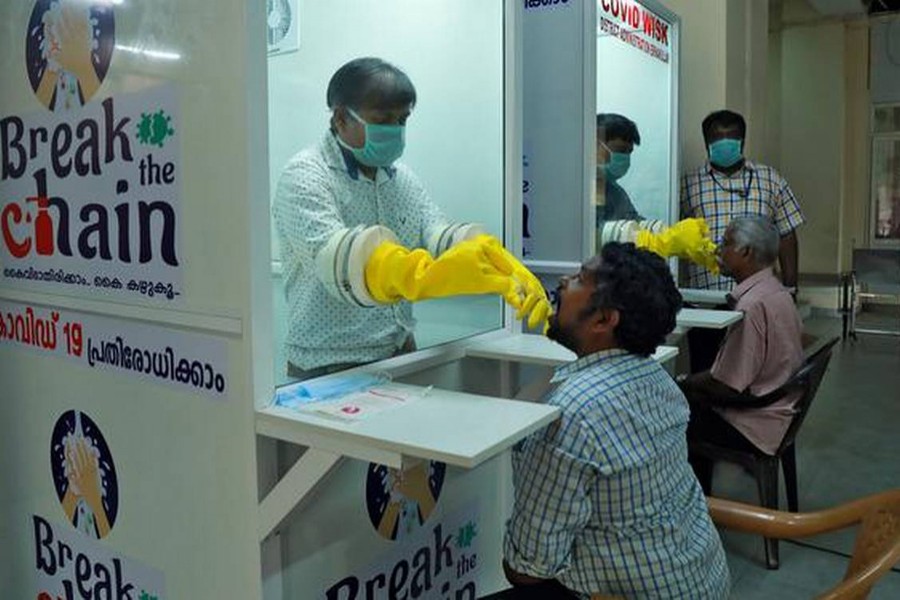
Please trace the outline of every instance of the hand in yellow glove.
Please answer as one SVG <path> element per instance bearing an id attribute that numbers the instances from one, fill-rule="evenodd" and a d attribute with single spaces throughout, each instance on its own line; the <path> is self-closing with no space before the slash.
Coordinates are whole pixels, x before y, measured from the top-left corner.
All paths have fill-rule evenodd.
<path id="1" fill-rule="evenodd" d="M 711 239 L 708 225 L 703 218 L 690 218 L 682 220 L 658 233 L 643 230 L 638 232 L 635 241 L 637 247 L 649 250 L 665 258 L 674 256 L 689 260 L 706 268 L 714 273 L 718 273 L 717 246 Z"/>
<path id="2" fill-rule="evenodd" d="M 516 309 L 521 309 L 523 301 L 521 288 L 513 278 L 498 269 L 490 258 L 487 248 L 496 242 L 488 236 L 480 236 L 456 244 L 444 252 L 436 259 L 425 249 L 410 250 L 391 241 L 382 242 L 372 253 L 365 266 L 365 279 L 367 288 L 373 299 L 380 303 L 392 303 L 403 299 L 413 301 L 460 295 L 498 294 Z"/>
<path id="3" fill-rule="evenodd" d="M 490 236 L 480 236 L 491 239 L 491 243 L 486 246 L 486 251 L 490 259 L 501 272 L 513 278 L 525 290 L 525 300 L 518 309 L 516 319 L 523 319 L 527 314 L 528 318 L 527 324 L 529 328 L 535 328 L 542 324 L 542 330 L 545 334 L 549 326 L 549 318 L 552 313 L 552 308 L 543 285 L 537 277 L 533 274 L 516 258 L 503 247 L 499 240 Z"/>

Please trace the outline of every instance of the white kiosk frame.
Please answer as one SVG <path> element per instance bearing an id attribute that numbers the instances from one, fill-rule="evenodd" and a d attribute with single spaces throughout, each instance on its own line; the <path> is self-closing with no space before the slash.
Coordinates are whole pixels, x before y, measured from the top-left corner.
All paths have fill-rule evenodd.
<path id="1" fill-rule="evenodd" d="M 397 378 L 472 356 L 501 361 L 501 398 L 435 389 L 414 405 L 402 408 L 421 428 L 413 433 L 393 424 L 394 419 L 375 416 L 365 422 L 349 424 L 273 405 L 271 374 L 272 348 L 268 338 L 256 344 L 265 376 L 257 380 L 256 427 L 257 435 L 307 447 L 304 453 L 260 502 L 258 534 L 261 543 L 275 532 L 288 515 L 331 473 L 343 457 L 374 462 L 403 470 L 423 460 L 439 460 L 458 467 L 473 468 L 511 447 L 514 443 L 556 419 L 559 409 L 545 405 L 513 401 L 509 381 L 510 362 L 555 366 L 574 359 L 573 354 L 543 337 L 517 333 L 520 329 L 509 310 L 504 309 L 504 325 L 501 329 L 357 368 L 358 372 L 376 369 Z M 522 205 L 522 80 L 523 6 L 518 0 L 505 0 L 504 49 L 504 243 L 514 254 L 522 255 Z M 584 85 L 584 130 L 594 132 L 596 60 L 596 3 L 587 1 L 582 4 L 585 54 L 583 76 L 591 85 Z M 685 309 L 679 316 L 679 325 L 724 328 L 741 318 L 736 313 Z M 594 178 L 584 177 L 584 223 L 581 248 L 586 257 L 594 246 L 593 208 L 589 201 L 593 194 Z M 580 263 L 564 261 L 529 261 L 542 275 L 572 273 Z M 596 160 L 594 135 L 584 135 L 584 170 L 591 173 Z M 450 423 L 466 424 L 470 433 L 465 441 L 449 435 Z M 677 348 L 662 346 L 654 357 L 663 363 L 678 354 Z M 675 24 L 678 18 L 657 2 L 643 2 Z M 677 122 L 675 118 L 671 143 L 677 171 Z M 673 76 L 672 114 L 677 116 L 677 76 Z M 674 177 L 671 184 L 673 208 L 677 212 L 678 182 Z M 672 58 L 677 75 L 677 28 L 674 29 Z M 267 274 L 268 257 L 259 257 L 259 273 Z M 268 248 L 268 244 L 258 242 L 256 246 Z M 260 225 L 256 231 L 269 231 Z M 261 289 L 270 289 L 261 281 Z M 260 306 L 272 306 L 264 300 Z M 490 427 L 477 427 L 488 422 Z"/>
<path id="2" fill-rule="evenodd" d="M 274 386 L 271 380 L 273 354 L 269 335 L 255 343 L 260 361 L 256 368 L 267 374 L 256 381 L 256 430 L 258 435 L 306 446 L 306 451 L 259 504 L 259 540 L 264 541 L 294 508 L 327 476 L 343 457 L 375 462 L 397 468 L 406 468 L 422 460 L 439 460 L 455 466 L 472 468 L 510 447 L 517 441 L 554 420 L 558 415 L 558 408 L 436 389 L 413 405 L 403 408 L 422 428 L 416 432 L 405 432 L 391 425 L 392 419 L 373 419 L 350 425 L 277 407 L 272 404 Z M 521 1 L 504 0 L 504 244 L 514 253 L 521 254 L 521 240 L 511 232 L 521 231 L 521 73 Z M 464 358 L 482 343 L 491 342 L 513 335 L 513 315 L 505 309 L 502 329 L 380 362 L 372 367 L 395 378 Z M 451 422 L 472 424 L 488 422 L 492 425 L 461 441 L 446 434 Z M 268 256 L 257 260 L 258 273 L 268 274 Z M 272 306 L 264 298 L 257 308 Z M 263 322 L 270 321 L 269 316 L 256 314 Z M 259 226 L 256 231 L 268 232 L 268 227 Z M 256 247 L 269 248 L 260 239 Z M 260 289 L 269 290 L 268 286 L 260 281 Z"/>

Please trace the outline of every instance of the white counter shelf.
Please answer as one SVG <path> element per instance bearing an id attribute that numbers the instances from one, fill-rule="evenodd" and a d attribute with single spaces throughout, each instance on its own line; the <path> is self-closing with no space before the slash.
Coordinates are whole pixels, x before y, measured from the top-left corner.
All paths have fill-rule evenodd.
<path id="1" fill-rule="evenodd" d="M 743 318 L 743 313 L 739 311 L 683 308 L 678 314 L 676 320 L 677 325 L 684 328 L 702 328 L 723 329 L 739 321 Z"/>
<path id="2" fill-rule="evenodd" d="M 282 521 L 337 465 L 343 456 L 403 469 L 424 460 L 435 460 L 463 468 L 473 468 L 508 449 L 517 442 L 558 418 L 559 408 L 546 405 L 434 388 L 430 388 L 425 394 L 401 406 L 371 414 L 357 421 L 347 421 L 275 405 L 258 408 L 256 412 L 256 430 L 259 435 L 307 447 L 302 455 L 260 503 L 259 538 L 263 540 L 274 532 Z M 377 366 L 395 378 L 427 368 L 466 358 L 466 347 L 509 337 L 508 331 L 499 330 L 456 342 L 383 361 Z M 411 396 L 424 392 L 426 387 L 394 382 L 385 386 Z"/>
<path id="3" fill-rule="evenodd" d="M 471 344 L 465 350 L 466 356 L 552 366 L 557 366 L 575 360 L 576 355 L 571 351 L 542 335 L 522 334 L 512 334 L 503 338 L 486 340 Z M 678 348 L 670 346 L 659 346 L 652 358 L 662 363 L 678 356 Z"/>
<path id="4" fill-rule="evenodd" d="M 713 306 L 726 304 L 726 300 L 727 292 L 720 290 L 714 290 L 691 288 L 678 288 L 684 301 L 696 304 L 711 305 Z"/>
<path id="5" fill-rule="evenodd" d="M 432 388 L 423 396 L 404 405 L 368 416 L 358 421 L 345 421 L 273 405 L 257 412 L 257 432 L 262 435 L 401 469 L 404 458 L 435 460 L 466 468 L 475 467 L 556 418 L 560 410 L 550 406 Z M 426 388 L 407 384 L 391 383 L 384 387 L 409 395 L 425 392 Z"/>

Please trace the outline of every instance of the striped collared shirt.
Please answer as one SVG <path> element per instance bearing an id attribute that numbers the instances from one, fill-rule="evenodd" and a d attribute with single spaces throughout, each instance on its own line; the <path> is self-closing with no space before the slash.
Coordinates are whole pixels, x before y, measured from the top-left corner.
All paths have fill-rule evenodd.
<path id="1" fill-rule="evenodd" d="M 769 217 L 777 227 L 781 235 L 786 235 L 805 222 L 799 204 L 787 182 L 776 170 L 771 167 L 746 160 L 744 166 L 729 177 L 715 170 L 708 162 L 683 176 L 681 186 L 681 218 L 698 217 L 705 218 L 710 227 L 712 238 L 716 243 L 720 242 L 731 219 L 739 216 L 758 215 Z M 688 267 L 688 278 L 687 287 L 701 289 L 732 290 L 734 279 L 721 275 L 715 276 L 703 267 L 690 263 Z"/>
<path id="2" fill-rule="evenodd" d="M 513 453 L 515 505 L 504 539 L 504 558 L 515 571 L 540 578 L 554 578 L 580 594 L 600 593 L 634 598 L 720 599 L 728 596 L 729 576 L 720 539 L 708 515 L 704 495 L 687 461 L 686 430 L 689 412 L 685 398 L 667 373 L 651 358 L 642 358 L 617 349 L 589 355 L 558 369 L 552 381 L 559 384 L 546 401 L 562 409 L 562 419 L 525 440 Z"/>
<path id="3" fill-rule="evenodd" d="M 285 350 L 288 361 L 304 369 L 344 363 L 364 363 L 389 357 L 403 345 L 415 325 L 410 304 L 405 302 L 370 308 L 351 306 L 332 296 L 316 276 L 315 256 L 336 231 L 360 225 L 383 225 L 392 230 L 405 247 L 423 247 L 428 229 L 446 221 L 441 211 L 429 198 L 421 183 L 409 169 L 400 163 L 389 169 L 378 168 L 374 182 L 361 175 L 355 159 L 338 145 L 333 134 L 328 132 L 316 147 L 301 151 L 289 161 L 278 181 L 273 204 L 274 225 L 280 242 L 288 316 Z"/>

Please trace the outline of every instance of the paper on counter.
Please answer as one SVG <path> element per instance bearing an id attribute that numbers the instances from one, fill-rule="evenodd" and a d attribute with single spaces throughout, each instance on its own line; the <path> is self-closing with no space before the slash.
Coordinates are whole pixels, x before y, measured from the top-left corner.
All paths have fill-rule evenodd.
<path id="1" fill-rule="evenodd" d="M 348 394 L 337 399 L 310 403 L 303 405 L 301 410 L 344 420 L 351 421 L 359 421 L 372 415 L 392 410 L 406 405 L 426 395 L 431 388 L 420 391 L 397 390 L 396 388 L 381 387 Z"/>

